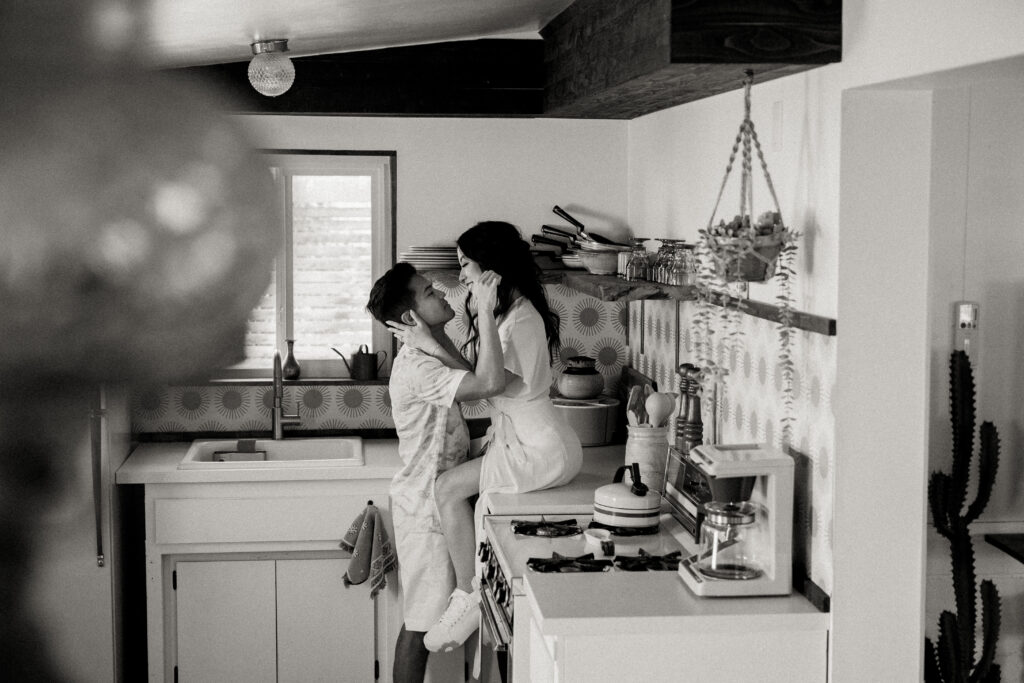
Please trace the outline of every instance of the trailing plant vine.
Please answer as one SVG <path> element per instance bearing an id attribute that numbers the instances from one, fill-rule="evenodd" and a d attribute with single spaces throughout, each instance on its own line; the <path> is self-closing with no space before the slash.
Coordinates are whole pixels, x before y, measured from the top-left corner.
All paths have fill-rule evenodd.
<path id="1" fill-rule="evenodd" d="M 792 287 L 796 274 L 794 262 L 797 250 L 796 240 L 800 237 L 799 233 L 789 232 L 783 243 L 776 265 L 775 278 L 779 284 L 776 299 L 778 306 L 779 371 L 783 382 L 782 393 L 784 412 L 781 422 L 783 446 L 791 443 L 794 417 L 794 391 L 793 387 L 795 366 L 793 358 L 794 329 L 793 325 L 794 313 L 792 302 Z"/>
<path id="2" fill-rule="evenodd" d="M 724 177 L 708 225 L 702 229 L 696 251 L 699 267 L 696 285 L 697 308 L 694 319 L 698 359 L 707 372 L 721 378 L 728 372 L 724 365 L 742 349 L 742 336 L 739 325 L 739 316 L 747 307 L 741 295 L 728 291 L 729 283 L 766 282 L 775 277 L 777 284 L 779 359 L 777 370 L 781 375 L 783 411 L 781 434 L 783 446 L 792 442 L 794 397 L 793 320 L 792 284 L 796 276 L 795 259 L 800 233 L 787 228 L 782 219 L 777 196 L 750 113 L 752 73 L 748 71 L 745 82 L 744 117 L 731 150 Z M 740 192 L 740 212 L 729 222 L 714 222 L 737 153 L 741 153 Z M 753 222 L 752 159 L 755 150 L 776 210 L 760 214 Z M 717 314 L 712 311 L 712 306 L 719 308 Z"/>

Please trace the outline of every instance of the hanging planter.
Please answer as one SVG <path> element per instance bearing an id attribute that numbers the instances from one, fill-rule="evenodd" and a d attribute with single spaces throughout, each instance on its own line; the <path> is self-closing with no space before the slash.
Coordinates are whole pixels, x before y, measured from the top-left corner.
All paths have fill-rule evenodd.
<path id="1" fill-rule="evenodd" d="M 724 177 L 707 227 L 700 234 L 706 250 L 712 261 L 714 274 L 723 282 L 766 282 L 775 275 L 777 259 L 787 244 L 795 241 L 799 235 L 787 229 L 782 219 L 777 197 L 750 114 L 750 99 L 753 73 L 748 71 L 744 83 L 745 93 L 744 97 L 745 115 L 731 151 Z M 721 219 L 716 225 L 715 220 L 728 179 L 740 150 L 742 150 L 740 174 L 740 196 L 739 213 L 728 223 Z M 776 211 L 762 213 L 755 221 L 750 217 L 753 205 L 752 152 L 755 150 Z"/>
<path id="2" fill-rule="evenodd" d="M 778 338 L 778 370 L 782 379 L 782 404 L 781 435 L 784 446 L 792 440 L 794 396 L 793 326 L 792 285 L 796 274 L 794 263 L 799 233 L 788 229 L 783 220 L 777 197 L 750 114 L 752 72 L 747 70 L 744 85 L 744 117 L 732 149 L 722 183 L 707 227 L 701 230 L 697 250 L 699 266 L 696 288 L 697 311 L 693 320 L 697 357 L 708 374 L 722 381 L 729 375 L 728 367 L 742 350 L 743 336 L 740 327 L 740 317 L 746 307 L 747 283 L 763 283 L 773 279 L 777 282 Z M 731 221 L 715 220 L 731 171 L 741 151 L 739 212 Z M 755 151 L 775 210 L 763 212 L 753 220 L 752 161 Z"/>
<path id="3" fill-rule="evenodd" d="M 777 212 L 762 214 L 752 228 L 749 216 L 738 216 L 728 223 L 722 222 L 709 228 L 706 239 L 709 253 L 713 261 L 715 275 L 727 282 L 765 282 L 774 276 L 778 257 L 787 239 L 787 232 Z"/>

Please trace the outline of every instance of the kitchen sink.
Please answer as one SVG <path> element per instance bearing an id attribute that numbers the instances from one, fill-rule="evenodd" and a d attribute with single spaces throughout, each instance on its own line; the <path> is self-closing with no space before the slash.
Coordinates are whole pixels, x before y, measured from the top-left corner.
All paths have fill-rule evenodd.
<path id="1" fill-rule="evenodd" d="M 361 437 L 330 437 L 326 438 L 296 438 L 279 440 L 258 439 L 197 440 L 192 443 L 177 469 L 252 469 L 318 467 L 344 467 L 361 466 L 365 464 Z"/>

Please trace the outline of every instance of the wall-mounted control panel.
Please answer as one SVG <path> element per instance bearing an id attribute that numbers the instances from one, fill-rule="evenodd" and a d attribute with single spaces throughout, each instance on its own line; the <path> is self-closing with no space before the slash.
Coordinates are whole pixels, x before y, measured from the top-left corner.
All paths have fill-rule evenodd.
<path id="1" fill-rule="evenodd" d="M 954 350 L 964 350 L 970 356 L 977 335 L 979 326 L 979 304 L 975 302 L 959 301 L 954 304 Z"/>

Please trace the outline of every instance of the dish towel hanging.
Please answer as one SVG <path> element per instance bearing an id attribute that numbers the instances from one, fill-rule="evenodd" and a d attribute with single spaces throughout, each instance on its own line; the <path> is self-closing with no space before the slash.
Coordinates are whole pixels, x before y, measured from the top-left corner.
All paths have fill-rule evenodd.
<path id="1" fill-rule="evenodd" d="M 369 501 L 365 509 L 355 518 L 340 544 L 341 548 L 353 554 L 343 579 L 345 587 L 361 584 L 370 578 L 371 599 L 375 598 L 379 591 L 386 586 L 386 574 L 396 568 L 396 557 L 390 540 L 378 509 Z"/>

